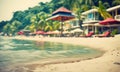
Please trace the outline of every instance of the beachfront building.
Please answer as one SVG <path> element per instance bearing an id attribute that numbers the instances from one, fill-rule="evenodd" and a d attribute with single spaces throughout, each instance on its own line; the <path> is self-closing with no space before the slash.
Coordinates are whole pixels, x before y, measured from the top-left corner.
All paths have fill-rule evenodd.
<path id="1" fill-rule="evenodd" d="M 101 19 L 102 21 L 102 18 L 98 12 L 98 10 L 96 9 L 90 9 L 90 10 L 83 12 L 82 15 L 86 17 L 83 19 L 83 26 L 82 24 L 84 31 L 84 33 L 87 34 L 91 31 L 95 32 L 96 31 L 94 25 L 95 24 L 99 22 Z"/>
<path id="2" fill-rule="evenodd" d="M 103 20 L 103 19 L 100 14 L 99 14 L 97 9 L 91 9 L 82 13 L 83 19 L 83 24 L 82 25 L 84 33 L 87 34 L 92 31 L 93 32 L 96 34 L 101 34 L 106 31 L 108 30 L 115 31 L 117 30 L 117 33 L 120 33 L 120 26 L 119 22 L 115 23 L 114 22 L 111 24 L 109 24 L 103 25 L 99 23 Z M 120 21 L 120 5 L 113 7 L 107 9 L 108 12 L 112 15 L 113 19 L 118 20 L 116 21 Z M 76 28 L 80 28 L 79 24 L 79 20 L 77 19 L 72 19 L 74 20 L 70 20 L 69 23 L 71 26 L 71 28 L 75 29 Z M 109 21 L 107 22 L 109 23 Z"/>
<path id="3" fill-rule="evenodd" d="M 93 9 L 83 12 L 82 15 L 86 17 L 84 19 L 83 22 L 83 26 L 82 24 L 84 31 L 84 33 L 87 34 L 91 31 L 92 31 L 97 34 L 103 33 L 103 32 L 107 30 L 116 31 L 117 29 L 117 33 L 120 33 L 120 26 L 119 22 L 118 22 L 117 21 L 118 21 L 120 21 L 120 5 L 116 6 L 115 6 L 107 9 L 107 10 L 112 16 L 114 20 L 115 18 L 116 22 L 117 22 L 118 23 L 114 23 L 114 22 L 111 24 L 102 25 L 101 26 L 100 21 L 103 20 L 99 13 L 98 13 L 97 9 Z M 109 21 L 108 22 L 109 24 Z"/>
<path id="4" fill-rule="evenodd" d="M 102 22 L 100 22 L 96 24 L 95 25 L 95 29 L 99 30 L 99 32 L 103 32 L 109 29 L 111 32 L 111 33 L 118 34 L 119 33 L 120 35 L 120 5 L 118 5 L 107 9 L 107 11 L 111 14 L 112 18 L 109 18 L 103 21 L 105 23 L 106 21 L 107 24 L 101 24 L 103 25 L 99 24 Z"/>
<path id="5" fill-rule="evenodd" d="M 107 11 L 111 14 L 113 18 L 120 21 L 120 5 L 118 5 L 107 9 Z"/>
<path id="6" fill-rule="evenodd" d="M 81 27 L 79 25 L 79 21 L 76 17 L 75 19 L 73 19 L 67 22 L 71 25 L 71 27 L 72 29 Z"/>
<path id="7" fill-rule="evenodd" d="M 64 28 L 63 26 L 64 30 L 64 31 L 68 31 L 70 36 L 71 36 L 74 37 L 72 36 L 79 37 L 79 34 L 80 36 L 83 32 L 82 28 L 81 30 L 80 28 L 79 21 L 77 18 L 75 18 L 64 22 Z"/>
<path id="8" fill-rule="evenodd" d="M 108 12 L 112 15 L 113 19 L 118 20 L 116 21 L 120 21 L 120 5 L 118 5 L 107 9 Z M 120 35 L 120 23 L 117 24 L 115 24 L 111 25 L 111 29 L 113 30 L 117 30 Z"/>

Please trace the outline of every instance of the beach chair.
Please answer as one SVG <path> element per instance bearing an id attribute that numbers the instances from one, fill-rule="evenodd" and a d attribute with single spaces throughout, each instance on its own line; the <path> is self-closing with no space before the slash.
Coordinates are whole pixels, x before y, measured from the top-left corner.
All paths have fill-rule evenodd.
<path id="1" fill-rule="evenodd" d="M 110 35 L 110 31 L 107 31 L 102 34 L 94 36 L 96 37 L 109 37 Z"/>
<path id="2" fill-rule="evenodd" d="M 83 36 L 79 36 L 82 37 L 93 37 L 91 36 L 95 33 L 91 31 L 91 33 L 90 31 L 87 35 Z"/>
<path id="3" fill-rule="evenodd" d="M 94 33 L 95 32 L 90 32 L 84 37 L 91 37 Z"/>

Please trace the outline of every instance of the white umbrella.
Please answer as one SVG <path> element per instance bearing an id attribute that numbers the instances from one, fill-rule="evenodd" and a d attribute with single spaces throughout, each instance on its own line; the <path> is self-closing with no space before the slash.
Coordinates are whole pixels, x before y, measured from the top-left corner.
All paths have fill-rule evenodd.
<path id="1" fill-rule="evenodd" d="M 60 31 L 56 30 L 52 32 L 55 34 L 60 34 Z"/>
<path id="2" fill-rule="evenodd" d="M 63 31 L 63 34 L 71 33 L 69 31 Z"/>
<path id="3" fill-rule="evenodd" d="M 77 28 L 71 31 L 72 33 L 77 32 L 82 32 L 84 31 L 78 28 Z"/>

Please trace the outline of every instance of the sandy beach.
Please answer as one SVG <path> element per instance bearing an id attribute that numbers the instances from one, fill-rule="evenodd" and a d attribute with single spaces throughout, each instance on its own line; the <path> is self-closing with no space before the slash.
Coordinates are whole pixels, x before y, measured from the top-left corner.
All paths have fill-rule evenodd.
<path id="1" fill-rule="evenodd" d="M 120 72 L 120 35 L 116 35 L 115 37 L 103 38 L 74 38 L 75 37 L 71 38 L 66 38 L 62 37 L 64 38 L 48 37 L 41 37 L 43 38 L 35 37 L 14 37 L 17 39 L 33 40 L 38 41 L 47 41 L 56 42 L 72 44 L 85 46 L 91 48 L 99 49 L 100 50 L 105 51 L 104 55 L 103 55 L 100 57 L 92 59 L 79 61 L 78 62 L 76 61 L 68 62 L 68 63 L 66 62 L 52 63 L 44 65 L 40 65 L 39 62 L 30 63 L 25 65 L 24 68 L 20 67 L 16 67 L 16 71 L 13 72 Z M 27 69 L 26 70 L 26 71 L 23 70 Z"/>

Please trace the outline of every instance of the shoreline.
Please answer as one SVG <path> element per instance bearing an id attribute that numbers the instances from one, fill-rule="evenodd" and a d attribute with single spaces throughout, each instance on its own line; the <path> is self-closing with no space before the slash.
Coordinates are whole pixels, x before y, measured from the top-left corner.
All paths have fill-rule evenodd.
<path id="1" fill-rule="evenodd" d="M 78 45 L 87 47 L 100 50 L 102 51 L 106 51 L 105 52 L 109 50 L 110 48 L 113 49 L 113 48 L 107 45 L 108 43 L 111 44 L 117 39 L 116 37 L 112 37 L 108 38 L 110 37 L 106 38 L 108 37 L 102 38 L 96 38 L 98 37 L 91 38 L 87 38 L 73 37 L 29 37 L 21 36 L 23 37 L 20 36 L 16 36 L 18 37 L 13 37 L 13 39 L 28 40 L 37 41 L 40 42 L 38 41 L 42 42 L 41 41 L 45 42 L 43 41 L 50 42 L 64 43 L 69 44 Z M 105 44 L 107 39 L 108 40 L 110 41 L 106 44 Z M 117 38 L 120 39 L 120 37 Z"/>
<path id="2" fill-rule="evenodd" d="M 71 44 L 80 45 L 91 48 L 97 49 L 102 51 L 106 51 L 105 52 L 102 56 L 95 58 L 94 58 L 87 60 L 75 61 L 77 62 L 73 61 L 66 63 L 61 62 L 59 63 L 47 64 L 44 66 L 40 66 L 38 61 L 38 63 L 34 63 L 26 65 L 28 69 L 34 72 L 81 72 L 79 71 L 84 72 L 119 72 L 120 70 L 120 64 L 119 66 L 120 60 L 120 35 L 115 37 L 109 38 L 65 38 L 67 37 L 63 38 L 59 38 L 51 37 L 53 38 L 44 37 L 46 38 L 30 37 L 15 37 L 15 39 L 31 40 L 38 41 L 48 41 L 53 42 L 66 43 Z M 33 67 L 35 69 L 30 69 Z"/>

